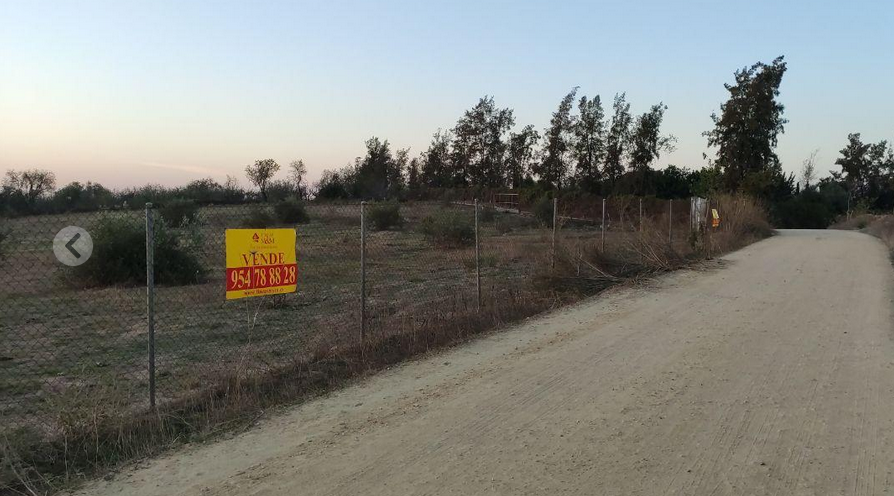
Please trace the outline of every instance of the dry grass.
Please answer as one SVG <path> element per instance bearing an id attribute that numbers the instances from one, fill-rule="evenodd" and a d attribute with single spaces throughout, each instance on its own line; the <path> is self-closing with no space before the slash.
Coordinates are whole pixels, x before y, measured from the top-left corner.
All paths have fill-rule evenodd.
<path id="1" fill-rule="evenodd" d="M 294 297 L 231 305 L 218 301 L 216 273 L 206 285 L 161 289 L 158 301 L 173 308 L 158 323 L 164 334 L 197 342 L 188 346 L 160 341 L 159 370 L 165 373 L 158 409 L 150 412 L 142 399 L 146 387 L 139 369 L 145 348 L 138 318 L 122 321 L 121 315 L 139 315 L 144 289 L 124 288 L 58 293 L 40 300 L 40 279 L 15 301 L 51 308 L 62 305 L 81 314 L 34 320 L 30 313 L 17 314 L 23 321 L 0 330 L 12 336 L 36 327 L 55 339 L 38 343 L 50 366 L 67 358 L 63 338 L 88 315 L 96 338 L 71 369 L 40 369 L 40 374 L 53 374 L 50 390 L 42 375 L 35 380 L 40 406 L 17 402 L 22 414 L 33 411 L 42 424 L 9 424 L 0 430 L 0 488 L 27 494 L 44 494 L 128 461 L 152 455 L 181 443 L 205 439 L 248 426 L 272 408 L 305 400 L 404 359 L 455 344 L 481 333 L 637 278 L 675 269 L 746 244 L 770 233 L 758 204 L 733 196 L 720 202 L 724 226 L 708 235 L 688 236 L 688 213 L 681 207 L 672 220 L 659 211 L 645 218 L 638 232 L 631 222 L 628 201 L 619 210 L 627 216 L 611 224 L 603 251 L 600 230 L 591 222 L 561 225 L 553 267 L 550 231 L 512 214 L 500 214 L 482 224 L 482 299 L 480 311 L 475 291 L 474 248 L 434 249 L 417 227 L 423 218 L 452 207 L 403 208 L 404 229 L 368 234 L 368 311 L 367 340 L 360 344 L 356 311 L 358 250 L 356 209 L 322 206 L 311 207 L 312 223 L 299 229 L 299 265 L 303 270 L 302 291 Z M 206 216 L 205 250 L 213 264 L 223 247 L 213 233 L 241 217 L 224 212 Z M 117 318 L 109 319 L 94 306 L 114 300 Z M 669 219 L 676 235 L 668 239 Z"/>
<path id="2" fill-rule="evenodd" d="M 862 230 L 879 221 L 884 219 L 889 216 L 864 213 L 854 215 L 849 219 L 844 218 L 828 227 L 829 229 L 844 230 Z"/>

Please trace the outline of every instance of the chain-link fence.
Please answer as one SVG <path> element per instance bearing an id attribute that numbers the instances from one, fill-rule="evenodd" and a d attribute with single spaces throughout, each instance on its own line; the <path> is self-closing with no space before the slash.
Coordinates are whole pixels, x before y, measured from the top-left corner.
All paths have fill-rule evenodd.
<path id="1" fill-rule="evenodd" d="M 158 209 L 105 211 L 0 219 L 0 434 L 7 436 L 24 432 L 38 439 L 57 435 L 73 417 L 145 411 L 214 387 L 228 377 L 255 377 L 365 341 L 380 341 L 427 326 L 459 323 L 485 309 L 504 311 L 500 319 L 512 320 L 511 307 L 534 311 L 531 295 L 541 292 L 537 276 L 571 268 L 580 276 L 597 269 L 586 253 L 628 252 L 633 258 L 650 256 L 644 247 L 659 241 L 682 253 L 693 248 L 691 202 L 632 198 L 602 199 L 525 208 L 511 199 L 500 202 L 306 204 L 302 208 L 261 205 L 204 206 L 174 205 Z M 297 292 L 274 296 L 226 300 L 225 229 L 295 227 L 298 271 Z M 71 238 L 53 241 L 59 231 L 69 226 L 81 227 L 93 241 L 88 261 L 76 266 L 66 265 L 56 254 Z M 153 285 L 147 286 L 147 244 L 152 277 Z M 72 247 L 84 251 L 83 239 Z"/>

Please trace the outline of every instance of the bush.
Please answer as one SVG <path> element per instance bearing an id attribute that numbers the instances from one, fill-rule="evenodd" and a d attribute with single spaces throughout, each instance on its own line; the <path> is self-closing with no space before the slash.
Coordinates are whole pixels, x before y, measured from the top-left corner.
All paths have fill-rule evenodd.
<path id="1" fill-rule="evenodd" d="M 175 199 L 164 204 L 159 211 L 161 217 L 167 225 L 176 228 L 183 227 L 194 222 L 197 217 L 199 207 L 194 201 L 185 199 Z"/>
<path id="2" fill-rule="evenodd" d="M 554 203 L 552 199 L 547 196 L 542 196 L 532 205 L 532 212 L 535 218 L 543 225 L 547 227 L 552 227 L 554 210 Z"/>
<path id="3" fill-rule="evenodd" d="M 495 220 L 497 212 L 495 207 L 492 205 L 484 205 L 479 212 L 479 220 L 482 222 L 492 222 Z"/>
<path id="4" fill-rule="evenodd" d="M 276 220 L 267 208 L 255 206 L 257 207 L 252 207 L 247 216 L 242 221 L 242 226 L 246 228 L 254 228 L 258 229 L 271 227 L 276 224 Z"/>
<path id="5" fill-rule="evenodd" d="M 506 234 L 512 231 L 528 229 L 536 227 L 537 221 L 525 216 L 514 214 L 505 214 L 498 217 L 494 223 L 495 230 L 501 234 Z"/>
<path id="6" fill-rule="evenodd" d="M 73 268 L 74 280 L 87 287 L 97 287 L 119 285 L 144 285 L 146 280 L 146 242 L 145 225 L 142 220 L 125 217 L 109 217 L 101 220 L 91 231 L 93 243 L 93 251 L 90 259 L 82 265 Z M 197 257 L 182 245 L 179 238 L 168 228 L 165 220 L 155 223 L 154 277 L 157 284 L 179 285 L 199 283 L 203 280 L 205 272 Z"/>
<path id="7" fill-rule="evenodd" d="M 402 226 L 403 220 L 400 214 L 400 204 L 396 203 L 382 203 L 374 205 L 370 210 L 368 216 L 375 230 L 388 230 Z"/>
<path id="8" fill-rule="evenodd" d="M 290 199 L 274 204 L 274 212 L 277 219 L 284 224 L 301 224 L 308 223 L 310 219 L 303 203 L 295 199 Z"/>
<path id="9" fill-rule="evenodd" d="M 421 231 L 430 241 L 439 246 L 450 248 L 457 248 L 474 244 L 475 234 L 473 220 L 470 215 L 465 215 L 460 212 L 452 211 L 454 212 L 444 212 L 437 216 L 428 216 L 423 219 L 421 225 Z"/>

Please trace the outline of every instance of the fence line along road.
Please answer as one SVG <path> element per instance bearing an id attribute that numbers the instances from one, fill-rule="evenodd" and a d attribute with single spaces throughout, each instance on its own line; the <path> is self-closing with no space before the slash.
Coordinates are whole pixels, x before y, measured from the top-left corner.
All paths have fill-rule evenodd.
<path id="1" fill-rule="evenodd" d="M 560 269 L 560 259 L 571 252 L 580 276 L 582 255 L 593 250 L 620 254 L 653 232 L 682 254 L 693 250 L 685 236 L 673 236 L 672 230 L 688 232 L 691 220 L 684 209 L 673 209 L 669 201 L 653 199 L 599 199 L 574 203 L 550 202 L 546 207 L 519 205 L 517 197 L 507 197 L 518 212 L 488 204 L 394 203 L 305 204 L 191 206 L 179 204 L 134 210 L 113 210 L 0 219 L 0 228 L 8 234 L 0 248 L 0 334 L 0 435 L 21 434 L 44 440 L 66 429 L 64 422 L 105 411 L 112 416 L 141 411 L 199 392 L 234 376 L 257 376 L 314 356 L 320 352 L 378 339 L 437 322 L 448 322 L 534 295 L 536 276 Z M 226 301 L 225 230 L 231 228 L 287 227 L 296 229 L 297 287 L 296 293 Z M 73 268 L 57 261 L 50 246 L 56 233 L 68 226 L 82 227 L 93 240 L 93 253 L 86 262 Z"/>

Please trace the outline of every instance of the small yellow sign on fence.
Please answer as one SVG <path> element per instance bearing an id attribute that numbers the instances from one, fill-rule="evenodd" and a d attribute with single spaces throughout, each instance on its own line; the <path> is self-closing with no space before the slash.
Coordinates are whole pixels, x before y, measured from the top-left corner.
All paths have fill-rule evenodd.
<path id="1" fill-rule="evenodd" d="M 715 228 L 719 227 L 721 219 L 720 218 L 719 213 L 717 209 L 712 209 L 712 227 Z"/>
<path id="2" fill-rule="evenodd" d="M 227 229 L 225 234 L 226 242 L 226 300 L 289 293 L 297 291 L 296 233 L 295 229 Z"/>

